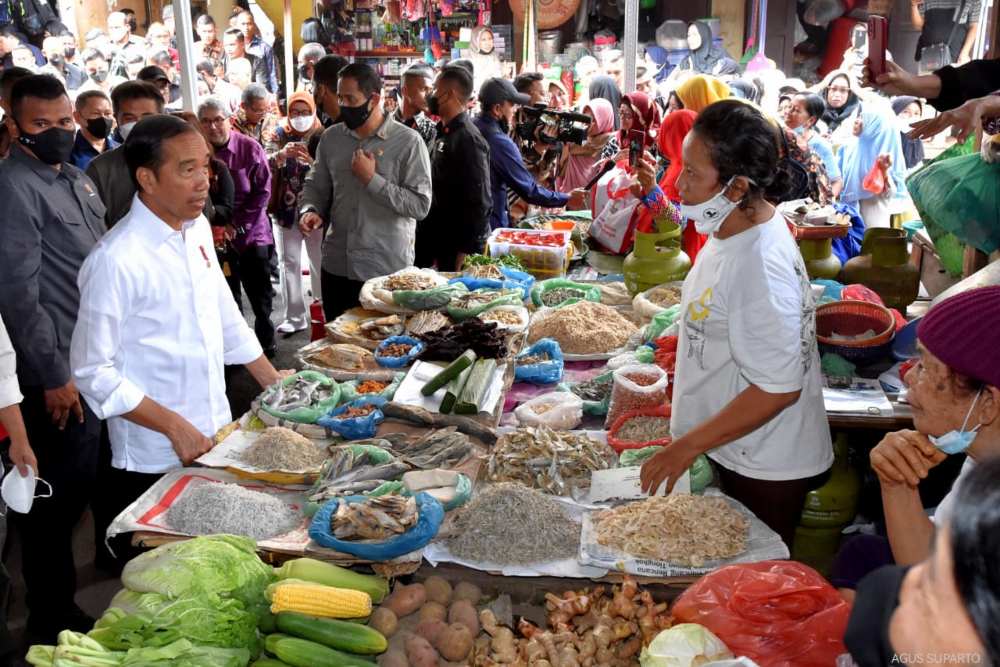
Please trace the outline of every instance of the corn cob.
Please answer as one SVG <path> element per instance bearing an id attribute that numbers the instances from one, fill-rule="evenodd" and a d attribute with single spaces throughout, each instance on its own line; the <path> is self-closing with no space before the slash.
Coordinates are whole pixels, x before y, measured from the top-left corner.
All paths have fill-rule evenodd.
<path id="1" fill-rule="evenodd" d="M 316 584 L 291 581 L 284 581 L 271 586 L 268 591 L 271 603 L 271 612 L 275 614 L 282 612 L 294 612 L 321 617 L 343 619 L 365 617 L 371 614 L 372 606 L 371 596 L 364 592 Z"/>

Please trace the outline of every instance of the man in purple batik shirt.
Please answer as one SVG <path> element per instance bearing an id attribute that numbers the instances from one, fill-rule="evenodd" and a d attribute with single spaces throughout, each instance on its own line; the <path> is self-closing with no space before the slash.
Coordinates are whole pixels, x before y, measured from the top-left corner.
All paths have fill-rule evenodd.
<path id="1" fill-rule="evenodd" d="M 226 228 L 226 237 L 234 250 L 227 259 L 229 270 L 229 283 L 237 303 L 242 308 L 240 289 L 241 284 L 255 316 L 254 329 L 266 355 L 271 358 L 276 351 L 273 325 L 271 319 L 273 291 L 271 287 L 269 265 L 275 250 L 271 224 L 267 214 L 267 207 L 270 197 L 271 177 L 266 153 L 258 142 L 232 130 L 227 116 L 228 112 L 218 100 L 210 97 L 201 103 L 198 109 L 198 118 L 204 132 L 214 149 L 216 158 L 226 164 L 235 182 L 235 196 L 231 227 Z"/>

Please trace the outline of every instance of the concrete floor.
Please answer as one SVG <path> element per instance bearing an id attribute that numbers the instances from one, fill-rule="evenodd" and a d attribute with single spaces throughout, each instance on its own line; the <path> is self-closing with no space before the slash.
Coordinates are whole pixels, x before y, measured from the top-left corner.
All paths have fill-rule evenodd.
<path id="1" fill-rule="evenodd" d="M 119 578 L 112 578 L 98 570 L 93 565 L 95 550 L 92 515 L 88 511 L 75 529 L 73 543 L 78 579 L 76 601 L 84 612 L 96 619 L 106 610 L 112 598 L 122 587 Z M 28 651 L 23 639 L 27 617 L 24 581 L 22 575 L 20 545 L 17 530 L 8 524 L 9 531 L 4 551 L 4 564 L 10 574 L 12 588 L 8 610 L 8 625 L 15 642 L 19 645 L 18 655 L 22 656 Z M 260 393 L 260 389 L 244 367 L 227 367 L 227 394 L 234 417 L 243 414 L 249 407 L 252 400 Z M 309 329 L 289 336 L 277 335 L 278 353 L 273 362 L 277 369 L 288 369 L 297 367 L 294 357 L 296 351 L 309 342 Z M 283 311 L 283 302 L 280 285 L 275 285 L 277 294 L 274 300 L 272 321 L 276 326 Z M 251 327 L 253 323 L 252 312 L 247 306 L 244 310 Z M 22 661 L 17 667 L 28 664 Z"/>

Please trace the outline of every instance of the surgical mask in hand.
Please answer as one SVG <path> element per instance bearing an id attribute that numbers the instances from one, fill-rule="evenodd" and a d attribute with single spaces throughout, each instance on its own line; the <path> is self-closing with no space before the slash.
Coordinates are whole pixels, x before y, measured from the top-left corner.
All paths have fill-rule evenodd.
<path id="1" fill-rule="evenodd" d="M 938 449 L 944 453 L 950 455 L 962 453 L 966 451 L 973 443 L 982 424 L 980 424 L 971 430 L 967 431 L 965 429 L 974 409 L 977 404 L 982 392 L 981 388 L 971 405 L 960 430 L 953 430 L 938 437 L 930 436 L 928 438 L 934 445 Z"/>
<path id="2" fill-rule="evenodd" d="M 712 235 L 718 230 L 729 215 L 739 206 L 739 202 L 732 202 L 725 194 L 726 190 L 731 186 L 736 178 L 732 177 L 717 195 L 702 203 L 694 205 L 681 204 L 680 211 L 682 217 L 694 221 L 697 232 L 703 235 Z"/>
<path id="3" fill-rule="evenodd" d="M 53 496 L 52 487 L 44 480 L 35 476 L 34 468 L 28 466 L 28 475 L 22 476 L 16 466 L 9 472 L 0 486 L 0 496 L 11 510 L 24 514 L 29 513 L 35 498 L 47 498 Z M 35 493 L 37 482 L 45 483 L 49 490 L 47 494 L 36 496 Z"/>

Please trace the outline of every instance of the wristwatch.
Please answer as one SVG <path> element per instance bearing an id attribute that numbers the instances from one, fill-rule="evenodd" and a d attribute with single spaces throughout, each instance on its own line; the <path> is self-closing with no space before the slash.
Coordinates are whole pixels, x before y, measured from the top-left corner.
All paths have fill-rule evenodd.
<path id="1" fill-rule="evenodd" d="M 312 213 L 320 215 L 319 210 L 313 205 L 304 205 L 299 209 L 298 216 L 300 218 L 308 213 Z"/>

